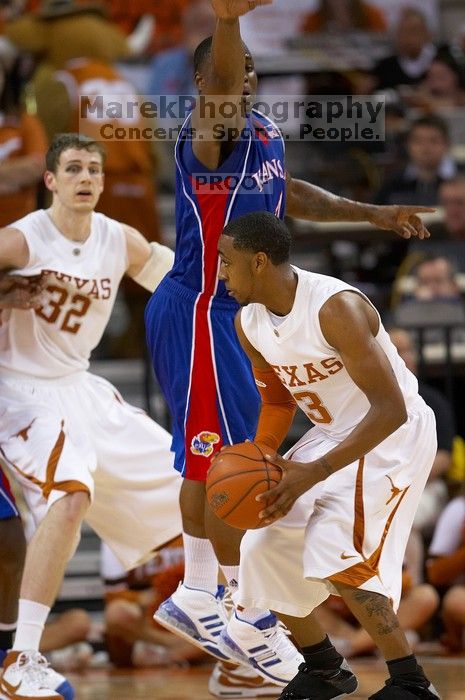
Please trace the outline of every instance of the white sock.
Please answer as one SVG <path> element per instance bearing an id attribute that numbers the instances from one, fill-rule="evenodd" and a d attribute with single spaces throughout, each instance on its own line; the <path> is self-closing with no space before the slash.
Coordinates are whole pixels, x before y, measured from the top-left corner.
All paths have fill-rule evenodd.
<path id="1" fill-rule="evenodd" d="M 237 590 L 238 586 L 239 572 L 239 566 L 231 566 L 221 565 L 221 568 L 227 583 L 228 588 L 232 591 L 230 592 L 233 593 Z"/>
<path id="2" fill-rule="evenodd" d="M 268 610 L 257 608 L 243 608 L 239 610 L 236 607 L 236 616 L 239 620 L 254 624 L 258 621 L 270 615 L 270 611 Z"/>
<path id="3" fill-rule="evenodd" d="M 50 607 L 44 605 L 30 600 L 20 599 L 19 604 L 18 621 L 17 630 L 13 647 L 14 651 L 34 650 L 38 651 L 41 638 L 47 617 L 50 611 Z"/>
<path id="4" fill-rule="evenodd" d="M 197 538 L 183 533 L 183 538 L 185 558 L 185 570 L 183 583 L 187 587 L 210 592 L 215 595 L 217 591 L 218 573 L 218 562 L 213 547 L 208 539 Z"/>
<path id="5" fill-rule="evenodd" d="M 253 624 L 259 620 L 269 615 L 271 611 L 258 608 L 240 608 L 242 609 L 236 611 L 237 618 L 248 623 Z M 232 566 L 220 565 L 227 582 L 227 584 L 232 594 L 238 589 L 239 571 L 239 566 Z"/>

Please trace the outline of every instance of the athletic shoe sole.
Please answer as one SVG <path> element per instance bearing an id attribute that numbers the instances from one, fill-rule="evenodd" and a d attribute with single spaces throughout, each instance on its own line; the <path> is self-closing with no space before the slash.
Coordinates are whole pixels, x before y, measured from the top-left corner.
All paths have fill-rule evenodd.
<path id="1" fill-rule="evenodd" d="M 152 618 L 168 630 L 188 641 L 218 659 L 224 661 L 230 661 L 231 657 L 227 656 L 221 651 L 216 643 L 201 636 L 194 623 L 186 614 L 171 602 L 171 612 L 167 612 L 163 607 L 159 608 Z"/>

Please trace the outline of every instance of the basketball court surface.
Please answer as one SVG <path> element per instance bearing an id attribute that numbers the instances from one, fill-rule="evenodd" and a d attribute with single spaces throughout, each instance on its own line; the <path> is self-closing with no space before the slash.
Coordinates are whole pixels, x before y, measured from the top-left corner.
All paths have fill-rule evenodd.
<path id="1" fill-rule="evenodd" d="M 84 675 L 69 675 L 77 690 L 77 700 L 213 700 L 207 689 L 210 666 L 205 666 L 195 669 L 163 670 L 147 670 L 128 672 L 89 671 Z M 441 693 L 442 700 L 465 700 L 465 655 L 459 657 L 449 658 L 431 657 L 420 659 L 428 675 Z M 366 700 L 370 694 L 381 688 L 386 676 L 384 663 L 374 659 L 359 659 L 350 663 L 359 680 L 359 690 L 350 697 L 356 700 Z"/>

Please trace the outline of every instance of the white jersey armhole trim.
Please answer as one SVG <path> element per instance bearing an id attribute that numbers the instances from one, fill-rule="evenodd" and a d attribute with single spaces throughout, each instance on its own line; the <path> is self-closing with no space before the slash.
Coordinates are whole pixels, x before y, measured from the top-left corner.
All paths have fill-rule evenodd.
<path id="1" fill-rule="evenodd" d="M 20 268 L 16 268 L 19 270 L 25 270 L 29 268 L 33 267 L 39 262 L 39 258 L 34 249 L 34 247 L 31 243 L 31 236 L 26 233 L 22 227 L 17 225 L 17 221 L 13 223 L 15 224 L 10 226 L 6 228 L 13 229 L 21 233 L 26 244 L 28 251 L 28 259 L 25 265 Z"/>

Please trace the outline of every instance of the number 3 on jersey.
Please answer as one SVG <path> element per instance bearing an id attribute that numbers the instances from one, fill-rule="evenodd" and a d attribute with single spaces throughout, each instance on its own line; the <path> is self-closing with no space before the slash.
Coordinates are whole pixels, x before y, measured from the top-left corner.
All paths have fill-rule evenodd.
<path id="1" fill-rule="evenodd" d="M 65 313 L 63 307 L 68 300 L 70 295 L 65 288 L 54 285 L 48 285 L 46 289 L 50 294 L 47 304 L 36 310 L 37 315 L 49 323 L 56 323 L 60 316 L 64 316 L 59 326 L 61 330 L 74 334 L 77 333 L 81 326 L 81 322 L 72 322 L 75 317 L 83 317 L 87 312 L 92 302 L 85 296 L 78 294 L 73 294 L 70 301 L 72 305 Z"/>
<path id="2" fill-rule="evenodd" d="M 328 424 L 332 422 L 333 420 L 332 416 L 323 404 L 318 394 L 311 392 L 303 391 L 292 394 L 295 400 L 299 406 L 311 421 L 315 423 Z"/>

